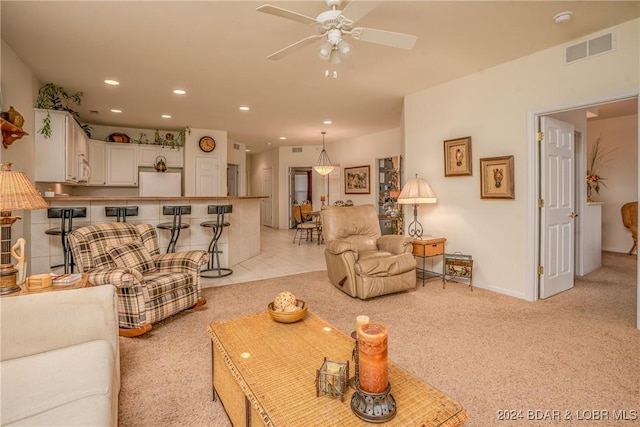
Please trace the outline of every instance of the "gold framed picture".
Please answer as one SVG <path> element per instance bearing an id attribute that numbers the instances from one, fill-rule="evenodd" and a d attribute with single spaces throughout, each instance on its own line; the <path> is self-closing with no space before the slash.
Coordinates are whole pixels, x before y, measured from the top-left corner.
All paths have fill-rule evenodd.
<path id="1" fill-rule="evenodd" d="M 471 137 L 465 137 L 463 138 L 453 139 L 444 141 L 444 165 L 445 177 L 456 176 L 468 176 L 472 175 Z"/>
<path id="2" fill-rule="evenodd" d="M 370 165 L 362 166 L 345 168 L 345 194 L 370 194 Z"/>
<path id="3" fill-rule="evenodd" d="M 515 199 L 514 172 L 514 155 L 508 156 L 485 158 L 480 158 L 481 177 L 480 181 L 481 199 Z"/>

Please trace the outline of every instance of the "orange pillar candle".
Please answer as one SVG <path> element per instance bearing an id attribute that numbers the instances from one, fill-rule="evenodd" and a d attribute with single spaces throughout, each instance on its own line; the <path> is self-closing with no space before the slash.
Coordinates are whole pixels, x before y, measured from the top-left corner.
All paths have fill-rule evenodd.
<path id="1" fill-rule="evenodd" d="M 388 332 L 385 326 L 375 323 L 364 323 L 358 327 L 357 333 L 358 339 L 358 368 L 360 389 L 365 392 L 372 393 L 382 393 L 388 388 L 388 352 L 387 348 L 388 336 Z"/>

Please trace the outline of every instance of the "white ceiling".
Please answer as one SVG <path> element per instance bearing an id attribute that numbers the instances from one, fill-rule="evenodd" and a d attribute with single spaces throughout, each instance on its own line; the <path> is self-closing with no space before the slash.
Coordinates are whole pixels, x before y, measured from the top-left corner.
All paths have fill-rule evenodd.
<path id="1" fill-rule="evenodd" d="M 17 1 L 1 0 L 1 36 L 42 83 L 51 82 L 71 90 L 86 93 L 79 111 L 84 122 L 151 129 L 177 130 L 185 127 L 227 130 L 230 139 L 243 143 L 255 153 L 279 145 L 308 145 L 321 143 L 320 131 L 327 130 L 327 142 L 351 138 L 400 126 L 403 96 L 553 46 L 562 44 L 640 16 L 639 1 L 385 1 L 356 24 L 363 26 L 418 35 L 415 49 L 409 51 L 348 39 L 354 47 L 352 63 L 333 66 L 317 57 L 320 41 L 278 61 L 266 60 L 267 55 L 316 32 L 313 27 L 255 11 L 258 6 L 268 3 L 313 17 L 327 9 L 324 1 Z M 567 9 L 573 11 L 573 20 L 561 25 L 553 23 L 552 16 Z M 107 77 L 121 81 L 121 85 L 113 88 L 102 83 Z M 338 79 L 324 77 L 326 69 L 338 71 Z M 178 87 L 188 92 L 180 97 L 171 92 Z M 239 112 L 241 104 L 251 106 L 250 112 Z M 123 109 L 121 114 L 110 113 L 111 108 Z M 161 119 L 164 113 L 173 115 L 171 119 Z M 332 125 L 323 125 L 323 120 L 332 120 Z"/>

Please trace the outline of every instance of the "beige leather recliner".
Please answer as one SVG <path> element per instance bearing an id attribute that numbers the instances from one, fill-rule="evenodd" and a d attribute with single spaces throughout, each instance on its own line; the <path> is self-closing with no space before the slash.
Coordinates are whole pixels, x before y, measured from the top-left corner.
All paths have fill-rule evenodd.
<path id="1" fill-rule="evenodd" d="M 325 243 L 325 256 L 329 278 L 332 284 L 351 296 L 364 299 L 416 288 L 416 261 L 412 254 L 412 238 L 408 236 L 394 235 L 381 235 L 377 211 L 373 205 L 358 205 L 350 207 L 329 206 L 322 209 L 321 213 Z"/>

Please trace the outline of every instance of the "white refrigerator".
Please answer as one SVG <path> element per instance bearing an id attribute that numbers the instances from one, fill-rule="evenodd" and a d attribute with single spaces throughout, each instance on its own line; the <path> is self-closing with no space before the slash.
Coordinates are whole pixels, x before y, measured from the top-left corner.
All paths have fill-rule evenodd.
<path id="1" fill-rule="evenodd" d="M 182 174 L 173 172 L 139 172 L 139 196 L 181 196 L 182 190 Z"/>

